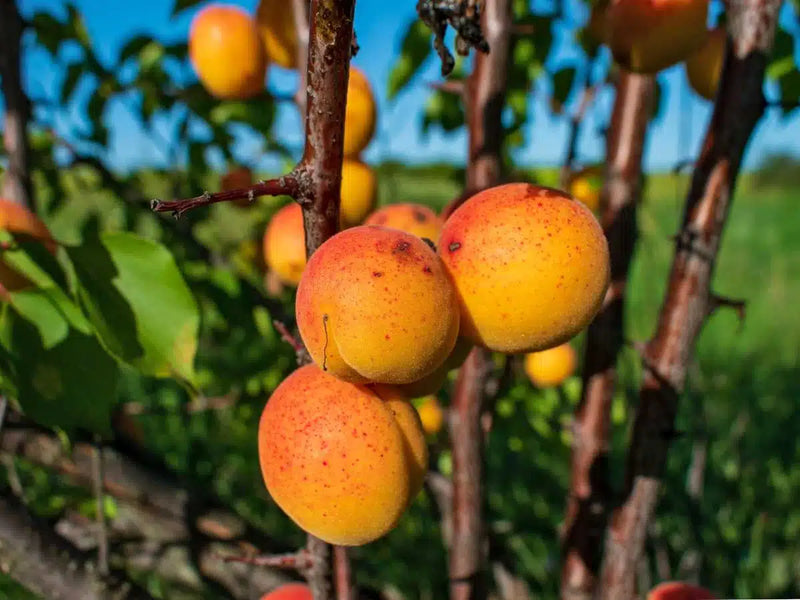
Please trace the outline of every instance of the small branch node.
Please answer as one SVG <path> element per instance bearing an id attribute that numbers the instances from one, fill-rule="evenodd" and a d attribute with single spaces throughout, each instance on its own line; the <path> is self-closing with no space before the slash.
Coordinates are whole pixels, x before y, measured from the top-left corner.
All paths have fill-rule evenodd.
<path id="1" fill-rule="evenodd" d="M 721 307 L 729 308 L 734 310 L 737 316 L 739 323 L 739 330 L 743 327 L 746 316 L 746 301 L 738 299 L 734 299 L 716 294 L 711 293 L 709 300 L 708 314 L 709 316 Z"/>

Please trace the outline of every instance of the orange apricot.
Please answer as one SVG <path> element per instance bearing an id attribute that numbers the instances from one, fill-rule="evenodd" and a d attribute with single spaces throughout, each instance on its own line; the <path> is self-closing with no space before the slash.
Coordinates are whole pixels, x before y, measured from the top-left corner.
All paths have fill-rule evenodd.
<path id="1" fill-rule="evenodd" d="M 253 97 L 264 89 L 267 64 L 263 45 L 254 21 L 243 9 L 233 5 L 212 4 L 199 11 L 192 22 L 189 38 L 189 53 L 192 64 L 203 86 L 214 96 L 221 99 L 245 99 Z"/>
<path id="2" fill-rule="evenodd" d="M 607 243 L 600 225 L 586 206 L 559 190 L 520 183 L 502 185 L 482 191 L 469 199 L 453 213 L 445 223 L 440 239 L 439 252 L 457 289 L 461 310 L 461 332 L 475 343 L 496 351 L 511 353 L 538 351 L 562 343 L 587 326 L 599 309 L 609 281 L 609 257 Z"/>
<path id="3" fill-rule="evenodd" d="M 364 386 L 347 383 L 324 372 L 314 365 L 307 365 L 290 374 L 276 389 L 267 402 L 260 419 L 258 435 L 259 460 L 264 481 L 273 500 L 301 528 L 327 542 L 342 545 L 361 545 L 379 538 L 393 528 L 420 487 L 427 464 L 427 451 L 419 419 L 398 391 L 386 386 Z"/>
<path id="4" fill-rule="evenodd" d="M 423 205 L 410 203 L 400 203 L 385 206 L 379 209 L 367 218 L 364 224 L 383 226 L 401 230 L 421 238 L 427 238 L 436 244 L 442 227 L 442 222 L 435 212 L 428 207 Z"/>
<path id="5" fill-rule="evenodd" d="M 652 589 L 647 596 L 647 600 L 715 600 L 716 596 L 708 590 L 702 587 L 682 582 L 666 582 L 660 584 Z"/>
<path id="6" fill-rule="evenodd" d="M 574 174 L 570 180 L 569 191 L 572 196 L 584 204 L 593 212 L 597 213 L 600 205 L 600 199 L 603 183 L 603 171 L 601 166 L 591 166 L 583 169 Z"/>
<path id="7" fill-rule="evenodd" d="M 274 272 L 284 284 L 296 286 L 299 282 L 306 265 L 306 252 L 302 211 L 300 205 L 293 202 L 277 211 L 273 216 L 266 229 L 263 240 L 263 249 L 265 262 L 270 271 Z"/>
<path id="8" fill-rule="evenodd" d="M 577 361 L 576 352 L 568 342 L 548 349 L 527 354 L 524 361 L 524 369 L 532 383 L 539 388 L 554 387 L 558 386 L 574 373 Z"/>
<path id="9" fill-rule="evenodd" d="M 264 46 L 267 59 L 278 66 L 288 69 L 294 69 L 297 65 L 297 51 L 298 43 L 292 2 L 284 0 L 260 0 L 257 7 L 255 17 Z"/>
<path id="10" fill-rule="evenodd" d="M 343 162 L 342 169 L 340 216 L 340 228 L 344 229 L 361 224 L 373 209 L 375 205 L 377 194 L 377 179 L 372 168 L 359 160 L 346 158 Z"/>
<path id="11" fill-rule="evenodd" d="M 434 394 L 445 384 L 449 372 L 460 367 L 464 362 L 469 353 L 473 347 L 473 343 L 463 336 L 459 336 L 453 349 L 443 364 L 431 373 L 416 381 L 398 386 L 409 398 L 417 398 Z"/>
<path id="12" fill-rule="evenodd" d="M 699 95 L 709 100 L 714 100 L 721 75 L 726 47 L 727 32 L 724 27 L 719 27 L 708 32 L 707 38 L 701 47 L 686 60 L 685 67 L 689 83 L 693 90 Z"/>
<path id="13" fill-rule="evenodd" d="M 310 259 L 300 281 L 296 301 L 296 316 L 300 334 L 315 363 L 339 378 L 355 383 L 377 382 L 399 384 L 413 382 L 432 372 L 442 364 L 454 347 L 459 328 L 459 315 L 455 292 L 441 260 L 425 242 L 416 237 L 397 230 L 373 226 L 358 226 L 338 233 L 323 244 Z"/>
<path id="14" fill-rule="evenodd" d="M 709 0 L 611 0 L 607 8 L 606 21 L 607 42 L 616 61 L 626 69 L 641 73 L 656 73 L 685 59 L 701 46 L 706 37 L 706 28 Z"/>
<path id="15" fill-rule="evenodd" d="M 343 151 L 345 157 L 354 157 L 359 155 L 369 144 L 375 132 L 377 116 L 377 108 L 375 98 L 372 89 L 364 72 L 356 67 L 351 67 L 348 82 Z"/>
<path id="16" fill-rule="evenodd" d="M 45 224 L 32 212 L 22 205 L 13 201 L 0 198 L 0 229 L 15 234 L 31 238 L 40 242 L 53 254 L 56 250 L 56 244 Z M 0 284 L 9 292 L 18 291 L 30 286 L 31 282 L 5 262 L 0 255 Z"/>
<path id="17" fill-rule="evenodd" d="M 436 435 L 441 429 L 444 422 L 444 412 L 435 395 L 429 395 L 422 398 L 416 407 L 424 432 L 429 435 Z"/>
<path id="18" fill-rule="evenodd" d="M 268 593 L 262 596 L 260 600 L 314 600 L 311 590 L 307 585 L 299 583 L 292 583 L 283 585 Z"/>

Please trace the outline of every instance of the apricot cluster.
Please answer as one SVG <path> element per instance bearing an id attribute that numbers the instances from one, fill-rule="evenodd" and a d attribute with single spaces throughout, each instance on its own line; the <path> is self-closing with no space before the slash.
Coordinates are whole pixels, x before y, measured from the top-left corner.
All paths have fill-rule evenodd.
<path id="1" fill-rule="evenodd" d="M 433 394 L 442 386 L 450 370 L 462 364 L 474 343 L 498 352 L 536 352 L 560 345 L 586 326 L 600 307 L 609 279 L 609 256 L 604 234 L 588 207 L 561 191 L 525 184 L 508 184 L 473 195 L 442 224 L 433 211 L 412 205 L 388 206 L 367 219 L 371 224 L 351 227 L 326 240 L 303 267 L 299 261 L 283 277 L 299 281 L 295 306 L 298 330 L 314 364 L 295 371 L 275 391 L 265 406 L 259 429 L 259 453 L 264 481 L 273 499 L 298 525 L 321 539 L 341 545 L 364 544 L 385 534 L 394 526 L 422 485 L 428 459 L 424 433 L 435 434 L 445 418 L 434 396 L 421 401 L 416 412 L 407 399 Z M 268 256 L 291 248 L 299 254 L 300 241 L 280 241 L 282 219 L 287 221 L 283 231 L 302 228 L 300 208 L 293 204 L 277 214 L 267 231 Z M 574 369 L 574 356 L 557 360 L 545 384 L 555 385 Z"/>

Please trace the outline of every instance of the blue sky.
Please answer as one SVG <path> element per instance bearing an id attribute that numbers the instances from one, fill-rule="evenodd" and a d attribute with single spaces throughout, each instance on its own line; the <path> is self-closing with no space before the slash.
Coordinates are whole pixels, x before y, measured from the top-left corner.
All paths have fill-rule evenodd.
<path id="1" fill-rule="evenodd" d="M 366 153 L 367 161 L 391 159 L 412 163 L 439 161 L 463 163 L 466 144 L 465 133 L 446 134 L 433 130 L 425 135 L 421 131 L 422 110 L 429 92 L 428 83 L 440 80 L 438 61 L 431 57 L 407 89 L 391 102 L 386 101 L 386 82 L 404 31 L 415 15 L 415 0 L 405 0 L 389 3 L 385 0 L 357 0 L 356 29 L 361 50 L 353 63 L 366 71 L 377 93 L 380 110 L 378 134 Z M 133 34 L 147 34 L 168 42 L 186 39 L 193 11 L 186 11 L 174 19 L 170 18 L 173 0 L 138 0 L 134 2 L 119 2 L 112 0 L 73 0 L 84 16 L 88 31 L 102 59 L 112 60 L 123 43 Z M 653 170 L 669 169 L 677 162 L 696 152 L 709 115 L 709 103 L 696 96 L 688 87 L 681 67 L 674 67 L 659 75 L 667 95 L 662 116 L 654 123 L 645 156 L 646 168 Z M 527 145 L 514 155 L 518 163 L 531 166 L 559 164 L 564 148 L 568 126 L 567 118 L 550 114 L 545 85 L 537 85 L 533 92 L 531 119 L 526 132 Z M 165 158 L 157 140 L 145 136 L 122 105 L 112 107 L 105 117 L 111 128 L 111 148 L 108 158 L 115 167 L 125 169 L 144 164 L 161 164 Z M 800 153 L 800 115 L 783 118 L 772 109 L 759 127 L 746 157 L 746 166 L 756 166 L 766 155 L 776 152 Z M 613 97 L 609 90 L 598 98 L 589 114 L 579 142 L 579 160 L 588 162 L 602 158 L 603 144 L 596 131 L 607 122 Z M 64 73 L 41 53 L 28 52 L 26 56 L 26 86 L 34 96 L 54 94 Z M 299 148 L 302 142 L 301 125 L 294 106 L 284 102 L 280 108 L 276 134 L 289 146 Z M 291 73 L 274 67 L 269 73 L 269 88 L 277 93 L 291 94 L 296 77 Z M 19 0 L 23 11 L 28 16 L 40 9 L 62 11 L 64 3 L 54 0 Z M 260 150 L 258 139 L 243 138 L 236 149 L 236 155 L 250 159 Z M 571 57 L 569 44 L 560 43 L 553 57 L 555 66 Z M 570 0 L 569 18 L 579 23 L 585 16 L 576 0 Z M 782 23 L 796 28 L 789 10 L 785 7 Z M 257 0 L 233 0 L 251 11 Z M 281 168 L 271 160 L 257 163 L 265 169 Z"/>

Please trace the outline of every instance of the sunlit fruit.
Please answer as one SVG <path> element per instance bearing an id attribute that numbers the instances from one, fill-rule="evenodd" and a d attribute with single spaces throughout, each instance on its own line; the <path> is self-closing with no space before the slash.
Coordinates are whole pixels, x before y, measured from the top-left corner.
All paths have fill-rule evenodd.
<path id="1" fill-rule="evenodd" d="M 202 84 L 214 96 L 221 99 L 247 99 L 260 93 L 264 88 L 267 63 L 263 45 L 254 21 L 243 9 L 233 5 L 212 4 L 199 11 L 192 22 L 189 38 L 189 52 L 192 64 Z"/>
<path id="2" fill-rule="evenodd" d="M 45 224 L 32 212 L 20 204 L 12 201 L 0 198 L 0 229 L 24 237 L 28 237 L 43 243 L 50 252 L 55 252 L 56 244 Z M 0 284 L 9 292 L 18 291 L 31 285 L 29 280 L 10 266 L 0 255 Z"/>
<path id="3" fill-rule="evenodd" d="M 340 213 L 340 228 L 344 229 L 361 224 L 374 208 L 377 196 L 377 179 L 372 168 L 359 160 L 353 159 L 344 159 L 342 166 L 341 198 Z"/>
<path id="4" fill-rule="evenodd" d="M 706 26 L 709 0 L 611 0 L 608 6 L 606 20 L 607 42 L 616 61 L 623 67 L 633 72 L 646 73 L 655 73 L 684 60 L 701 46 L 706 37 Z"/>
<path id="5" fill-rule="evenodd" d="M 364 224 L 377 225 L 401 230 L 421 238 L 427 238 L 436 244 L 442 227 L 442 222 L 436 213 L 427 206 L 409 203 L 400 203 L 385 206 L 377 210 L 367 218 Z"/>
<path id="6" fill-rule="evenodd" d="M 301 276 L 306 265 L 306 252 L 302 211 L 300 205 L 292 202 L 275 213 L 267 226 L 264 236 L 263 243 L 264 259 L 269 270 L 275 273 L 284 284 L 295 286 L 299 283 Z"/>
<path id="7" fill-rule="evenodd" d="M 607 243 L 601 227 L 587 207 L 559 190 L 526 184 L 507 184 L 485 190 L 470 198 L 451 215 L 444 225 L 438 249 L 457 289 L 461 308 L 463 335 L 492 350 L 509 353 L 537 351 L 565 342 L 587 326 L 599 309 L 609 281 L 609 257 Z"/>
<path id="8" fill-rule="evenodd" d="M 569 191 L 572 196 L 587 206 L 591 211 L 596 213 L 599 209 L 601 193 L 603 185 L 603 173 L 602 166 L 591 166 L 583 169 L 573 175 L 570 182 Z"/>
<path id="9" fill-rule="evenodd" d="M 708 32 L 706 40 L 700 48 L 687 59 L 685 64 L 688 80 L 693 90 L 701 96 L 709 100 L 714 100 L 722 71 L 726 45 L 727 33 L 724 27 L 719 27 Z"/>
<path id="10" fill-rule="evenodd" d="M 575 351 L 568 342 L 548 349 L 527 354 L 524 361 L 525 371 L 532 383 L 540 388 L 554 387 L 561 384 L 574 373 L 576 367 L 577 359 Z"/>
<path id="11" fill-rule="evenodd" d="M 266 594 L 261 597 L 261 600 L 314 600 L 311 590 L 307 585 L 298 583 L 291 583 L 280 586 L 271 592 Z"/>
<path id="12" fill-rule="evenodd" d="M 343 151 L 346 157 L 356 157 L 368 146 L 375 132 L 377 116 L 377 107 L 373 91 L 364 72 L 356 67 L 351 67 L 348 82 Z"/>
<path id="13" fill-rule="evenodd" d="M 666 582 L 657 586 L 650 591 L 647 596 L 647 600 L 715 600 L 716 596 L 708 590 L 699 586 L 681 582 Z"/>
<path id="14" fill-rule="evenodd" d="M 297 48 L 298 42 L 292 0 L 260 0 L 257 7 L 256 16 L 259 32 L 262 38 L 267 58 L 270 62 L 287 69 L 294 69 L 297 65 Z"/>
<path id="15" fill-rule="evenodd" d="M 396 388 L 381 385 L 367 386 L 350 384 L 324 372 L 313 364 L 297 369 L 279 385 L 268 400 L 261 416 L 258 433 L 259 458 L 263 477 L 269 493 L 278 506 L 304 530 L 330 543 L 342 545 L 361 545 L 377 539 L 393 528 L 421 486 L 427 466 L 427 451 L 420 421 L 414 409 Z"/>
<path id="16" fill-rule="evenodd" d="M 429 435 L 435 435 L 440 431 L 444 422 L 444 412 L 436 396 L 430 395 L 422 398 L 416 403 L 416 407 L 424 432 Z"/>
<path id="17" fill-rule="evenodd" d="M 442 364 L 454 347 L 459 328 L 459 313 L 454 289 L 439 257 L 425 242 L 416 237 L 397 230 L 373 226 L 358 226 L 341 232 L 326 241 L 313 255 L 303 273 L 298 289 L 296 304 L 297 323 L 304 343 L 316 364 L 336 376 L 354 383 L 378 382 L 399 384 L 413 382 L 432 372 Z"/>
<path id="18" fill-rule="evenodd" d="M 465 361 L 469 353 L 474 346 L 472 342 L 463 336 L 459 336 L 453 349 L 443 364 L 431 373 L 416 381 L 407 384 L 397 385 L 409 398 L 417 398 L 434 394 L 441 389 L 447 380 L 449 372 L 460 367 Z"/>

